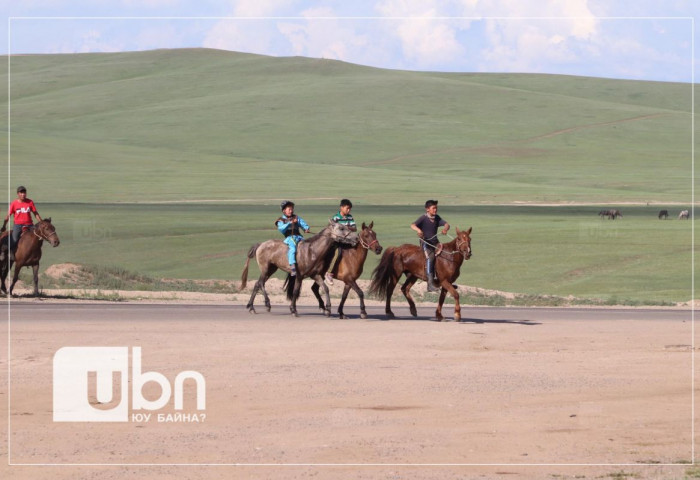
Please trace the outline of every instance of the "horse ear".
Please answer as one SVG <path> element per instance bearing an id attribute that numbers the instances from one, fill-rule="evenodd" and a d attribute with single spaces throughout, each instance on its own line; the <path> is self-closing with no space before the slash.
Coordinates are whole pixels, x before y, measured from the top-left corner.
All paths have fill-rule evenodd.
<path id="1" fill-rule="evenodd" d="M 369 226 L 369 229 L 372 229 L 373 227 L 373 221 L 372 221 Z"/>
<path id="2" fill-rule="evenodd" d="M 367 228 L 367 227 L 364 221 L 362 224 L 362 230 L 368 229 Z"/>
<path id="3" fill-rule="evenodd" d="M 51 223 L 51 217 L 49 217 L 45 219 L 48 223 Z"/>
<path id="4" fill-rule="evenodd" d="M 456 227 L 456 228 L 456 233 L 459 237 L 460 231 L 458 227 Z"/>
<path id="5" fill-rule="evenodd" d="M 467 235 L 470 235 L 472 231 L 472 227 L 468 227 L 470 228 L 466 231 Z"/>

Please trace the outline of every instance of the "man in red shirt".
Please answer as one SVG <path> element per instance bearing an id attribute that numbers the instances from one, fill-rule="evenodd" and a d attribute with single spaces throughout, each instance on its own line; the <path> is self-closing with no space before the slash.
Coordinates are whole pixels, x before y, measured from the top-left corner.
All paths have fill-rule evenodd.
<path id="1" fill-rule="evenodd" d="M 42 220 L 37 210 L 33 201 L 27 197 L 26 189 L 23 185 L 17 188 L 17 194 L 18 198 L 13 201 L 10 205 L 8 213 L 4 220 L 2 231 L 4 231 L 11 214 L 14 215 L 13 220 L 13 228 L 11 236 L 11 243 L 10 245 L 11 251 L 14 251 L 18 243 L 18 241 L 23 229 L 33 225 L 31 214 L 33 213 L 38 220 Z"/>

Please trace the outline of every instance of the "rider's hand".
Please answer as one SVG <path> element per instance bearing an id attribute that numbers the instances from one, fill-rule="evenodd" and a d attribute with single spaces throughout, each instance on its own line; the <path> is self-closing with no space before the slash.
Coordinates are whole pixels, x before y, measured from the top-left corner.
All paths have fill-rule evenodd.
<path id="1" fill-rule="evenodd" d="M 420 232 L 417 232 L 417 236 L 422 239 L 424 238 L 424 235 L 422 231 L 418 231 Z"/>

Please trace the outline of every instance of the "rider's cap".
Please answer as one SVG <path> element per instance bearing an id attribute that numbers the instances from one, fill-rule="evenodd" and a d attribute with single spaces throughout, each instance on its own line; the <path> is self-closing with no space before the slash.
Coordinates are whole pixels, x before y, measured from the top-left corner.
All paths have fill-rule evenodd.
<path id="1" fill-rule="evenodd" d="M 295 205 L 294 203 L 288 200 L 284 200 L 286 201 L 281 202 L 280 207 L 281 205 L 281 210 L 283 210 L 289 206 L 290 206 L 294 207 Z"/>
<path id="2" fill-rule="evenodd" d="M 438 205 L 438 201 L 436 200 L 427 200 L 425 203 L 425 208 L 428 208 L 432 206 L 436 206 Z"/>
<path id="3" fill-rule="evenodd" d="M 26 193 L 26 188 L 23 186 L 19 186 L 17 189 L 17 193 L 24 192 Z"/>

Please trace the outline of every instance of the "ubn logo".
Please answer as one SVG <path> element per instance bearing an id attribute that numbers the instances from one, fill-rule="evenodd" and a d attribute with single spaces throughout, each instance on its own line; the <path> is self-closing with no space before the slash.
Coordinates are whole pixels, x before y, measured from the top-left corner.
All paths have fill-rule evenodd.
<path id="1" fill-rule="evenodd" d="M 53 418 L 55 422 L 125 422 L 129 420 L 128 384 L 129 362 L 129 347 L 63 347 L 56 352 L 53 361 Z M 165 407 L 171 399 L 173 388 L 167 378 L 161 372 L 141 372 L 141 347 L 132 347 L 132 409 L 153 411 Z M 194 371 L 182 371 L 176 377 L 174 383 L 174 410 L 183 410 L 184 383 L 186 379 L 194 379 L 196 386 L 196 400 L 197 410 L 205 410 L 205 381 L 201 373 Z M 160 397 L 155 400 L 149 400 L 143 397 L 143 386 L 150 382 L 155 382 L 161 387 Z M 90 404 L 90 382 L 92 372 L 94 381 L 94 391 L 97 404 Z M 118 404 L 104 408 L 99 404 L 112 404 L 118 400 Z"/>

